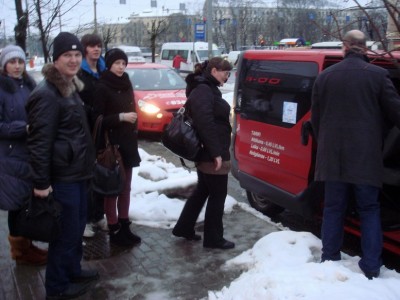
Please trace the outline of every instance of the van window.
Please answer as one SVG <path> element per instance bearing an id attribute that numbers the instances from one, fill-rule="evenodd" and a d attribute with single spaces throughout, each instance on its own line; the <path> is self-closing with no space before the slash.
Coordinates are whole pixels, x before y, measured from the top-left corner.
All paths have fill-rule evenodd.
<path id="1" fill-rule="evenodd" d="M 244 60 L 242 64 L 238 89 L 238 107 L 242 116 L 247 119 L 279 126 L 289 128 L 293 126 L 309 111 L 311 104 L 311 96 L 313 84 L 318 74 L 318 66 L 315 62 L 273 61 Z"/>
<path id="2" fill-rule="evenodd" d="M 183 58 L 186 60 L 188 59 L 189 51 L 187 50 L 166 50 L 166 49 L 162 51 L 162 55 L 161 59 L 164 60 L 173 60 L 176 55 L 178 54 Z"/>
<path id="3" fill-rule="evenodd" d="M 200 61 L 204 61 L 209 59 L 208 54 L 208 49 L 204 50 L 197 50 L 197 54 L 200 60 Z M 212 55 L 210 56 L 214 57 L 221 56 L 221 54 L 220 50 L 212 50 Z"/>

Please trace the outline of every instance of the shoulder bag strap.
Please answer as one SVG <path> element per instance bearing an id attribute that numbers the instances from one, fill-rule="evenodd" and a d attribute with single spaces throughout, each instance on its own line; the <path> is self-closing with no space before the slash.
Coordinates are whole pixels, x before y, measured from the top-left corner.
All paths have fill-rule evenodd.
<path id="1" fill-rule="evenodd" d="M 101 131 L 102 123 L 103 119 L 103 115 L 99 115 L 96 120 L 92 135 L 93 142 L 96 146 L 96 142 L 98 135 Z"/>

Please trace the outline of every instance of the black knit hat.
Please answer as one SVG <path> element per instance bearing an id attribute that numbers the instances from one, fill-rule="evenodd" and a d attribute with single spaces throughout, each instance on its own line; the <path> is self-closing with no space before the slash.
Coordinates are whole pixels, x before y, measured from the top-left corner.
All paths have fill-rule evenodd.
<path id="1" fill-rule="evenodd" d="M 54 40 L 53 47 L 53 62 L 57 60 L 59 56 L 68 51 L 74 50 L 78 50 L 79 51 L 84 55 L 83 47 L 82 46 L 78 38 L 74 35 L 68 32 L 60 32 L 56 37 Z"/>
<path id="2" fill-rule="evenodd" d="M 119 59 L 123 59 L 127 65 L 128 61 L 128 58 L 124 51 L 118 48 L 113 48 L 106 52 L 105 56 L 105 60 L 107 69 L 110 69 L 112 65 L 115 61 Z"/>

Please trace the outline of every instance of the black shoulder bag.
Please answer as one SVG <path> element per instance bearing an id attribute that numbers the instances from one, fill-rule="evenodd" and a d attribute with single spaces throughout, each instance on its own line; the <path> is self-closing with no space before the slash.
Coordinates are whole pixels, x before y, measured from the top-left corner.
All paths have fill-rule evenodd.
<path id="1" fill-rule="evenodd" d="M 197 161 L 199 157 L 203 147 L 200 139 L 198 133 L 197 133 L 192 120 L 185 111 L 185 107 L 183 105 L 178 111 L 163 132 L 161 139 L 163 145 L 172 152 L 181 158 L 182 166 L 186 166 L 183 161 L 183 159 L 195 162 Z"/>
<path id="2" fill-rule="evenodd" d="M 125 180 L 125 175 L 122 157 L 119 151 L 119 145 L 112 145 L 109 140 L 108 131 L 105 131 L 104 135 L 105 143 L 105 147 L 97 151 L 96 160 L 93 173 L 92 187 L 95 192 L 105 196 L 116 196 L 120 194 L 124 188 Z M 100 132 L 102 131 L 101 127 L 103 116 L 101 115 L 97 118 L 93 133 L 94 144 L 97 146 L 96 142 Z"/>

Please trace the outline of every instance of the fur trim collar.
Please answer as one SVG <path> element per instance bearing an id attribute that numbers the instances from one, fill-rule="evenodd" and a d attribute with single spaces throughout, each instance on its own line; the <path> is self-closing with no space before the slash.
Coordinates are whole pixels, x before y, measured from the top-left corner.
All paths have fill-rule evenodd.
<path id="1" fill-rule="evenodd" d="M 75 75 L 71 82 L 66 80 L 54 65 L 50 63 L 45 65 L 42 70 L 42 73 L 47 81 L 51 83 L 56 86 L 60 93 L 63 97 L 67 97 L 71 96 L 74 92 L 78 92 L 82 91 L 84 87 L 84 83 Z"/>
<path id="2" fill-rule="evenodd" d="M 25 73 L 21 79 L 14 79 L 6 75 L 0 75 L 0 89 L 2 89 L 6 92 L 12 94 L 16 93 L 18 91 L 18 87 L 22 82 L 22 84 L 27 86 L 30 91 L 32 91 L 36 85 L 36 84 L 32 78 L 26 74 Z"/>

